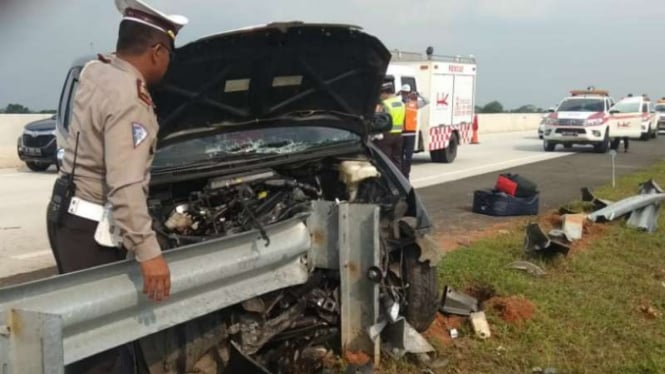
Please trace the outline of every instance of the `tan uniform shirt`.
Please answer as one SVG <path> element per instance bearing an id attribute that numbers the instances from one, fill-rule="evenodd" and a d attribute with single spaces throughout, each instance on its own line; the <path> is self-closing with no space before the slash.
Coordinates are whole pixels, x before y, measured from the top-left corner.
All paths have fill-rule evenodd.
<path id="1" fill-rule="evenodd" d="M 148 212 L 147 202 L 150 168 L 154 155 L 158 125 L 150 97 L 140 72 L 127 62 L 110 55 L 106 61 L 94 61 L 86 64 L 80 75 L 79 86 L 75 95 L 62 172 L 71 174 L 77 133 L 79 133 L 78 153 L 74 178 L 76 186 L 76 196 L 87 201 L 100 204 L 111 203 L 113 219 L 120 232 L 124 248 L 134 252 L 138 261 L 144 261 L 158 256 L 161 252 L 152 227 L 152 219 Z"/>

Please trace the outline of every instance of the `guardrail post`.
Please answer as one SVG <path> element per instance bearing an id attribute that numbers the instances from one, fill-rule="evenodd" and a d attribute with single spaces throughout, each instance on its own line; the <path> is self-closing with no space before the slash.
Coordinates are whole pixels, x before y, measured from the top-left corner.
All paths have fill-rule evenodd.
<path id="1" fill-rule="evenodd" d="M 380 262 L 379 229 L 379 208 L 373 205 L 341 204 L 339 208 L 339 245 L 341 289 L 340 297 L 341 305 L 341 327 L 342 351 L 362 351 L 374 357 L 375 363 L 380 356 L 380 338 L 373 342 L 368 334 L 369 327 L 377 323 L 379 312 L 379 288 L 378 284 L 368 279 L 367 274 L 368 269 L 373 266 L 379 266 Z"/>
<path id="2" fill-rule="evenodd" d="M 3 341 L 0 346 L 5 352 L 0 358 L 1 374 L 37 373 L 54 374 L 64 374 L 64 354 L 62 334 L 62 321 L 60 316 L 25 310 L 13 309 L 5 313 L 3 320 L 7 322 L 3 331 Z"/>

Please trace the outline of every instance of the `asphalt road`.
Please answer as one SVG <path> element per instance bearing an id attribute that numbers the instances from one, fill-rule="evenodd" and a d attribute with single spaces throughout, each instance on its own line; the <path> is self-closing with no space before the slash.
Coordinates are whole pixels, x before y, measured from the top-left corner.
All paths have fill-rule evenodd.
<path id="1" fill-rule="evenodd" d="M 541 192 L 541 212 L 557 207 L 580 196 L 580 188 L 586 186 L 593 188 L 611 182 L 611 164 L 609 155 L 594 154 L 589 147 L 574 148 L 574 153 L 557 152 L 553 153 L 543 153 L 541 142 L 530 132 L 526 133 L 498 134 L 481 139 L 481 144 L 461 147 L 457 161 L 452 165 L 425 163 L 426 155 L 420 156 L 420 160 L 415 163 L 412 178 L 434 221 L 439 233 L 444 235 L 477 230 L 505 219 L 483 216 L 471 213 L 472 191 L 493 186 L 499 173 L 507 171 L 520 174 L 536 182 Z M 0 216 L 0 286 L 39 278 L 53 274 L 53 261 L 45 234 L 44 213 L 55 173 L 41 174 L 0 170 L 0 203 L 5 213 Z M 617 175 L 625 174 L 645 167 L 665 157 L 664 139 L 654 141 L 644 142 L 634 141 L 629 154 L 619 153 L 616 160 Z"/>

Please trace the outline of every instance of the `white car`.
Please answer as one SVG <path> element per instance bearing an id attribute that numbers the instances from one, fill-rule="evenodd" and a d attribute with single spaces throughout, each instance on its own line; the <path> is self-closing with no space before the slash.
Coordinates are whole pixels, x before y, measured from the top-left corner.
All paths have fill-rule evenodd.
<path id="1" fill-rule="evenodd" d="M 543 144 L 544 150 L 550 152 L 555 150 L 556 145 L 561 144 L 566 148 L 570 148 L 576 144 L 593 145 L 596 152 L 605 153 L 609 149 L 611 136 L 607 123 L 610 116 L 609 110 L 615 103 L 612 97 L 608 95 L 607 91 L 596 90 L 571 91 L 571 96 L 564 98 L 554 111 L 545 117 L 542 124 L 544 125 Z"/>
<path id="2" fill-rule="evenodd" d="M 657 127 L 658 133 L 665 132 L 665 97 L 654 104 L 653 109 L 653 113 L 655 118 L 654 121 Z"/>
<path id="3" fill-rule="evenodd" d="M 654 116 L 651 109 L 651 104 L 649 100 L 641 96 L 636 97 L 628 97 L 621 100 L 610 110 L 611 116 L 608 122 L 610 129 L 611 137 L 615 138 L 620 136 L 632 138 L 639 138 L 643 140 L 648 140 L 657 136 L 657 127 Z"/>

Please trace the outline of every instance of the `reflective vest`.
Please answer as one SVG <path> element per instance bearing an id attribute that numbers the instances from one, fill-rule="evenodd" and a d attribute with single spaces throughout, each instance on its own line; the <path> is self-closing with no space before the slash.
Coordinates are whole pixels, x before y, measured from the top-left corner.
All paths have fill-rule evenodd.
<path id="1" fill-rule="evenodd" d="M 406 105 L 406 109 L 404 125 L 404 132 L 416 132 L 417 126 L 418 104 L 416 100 L 409 100 Z"/>
<path id="2" fill-rule="evenodd" d="M 405 106 L 400 97 L 392 97 L 387 99 L 382 102 L 387 113 L 391 115 L 393 124 L 390 133 L 401 133 L 403 128 L 404 121 L 406 113 Z"/>

